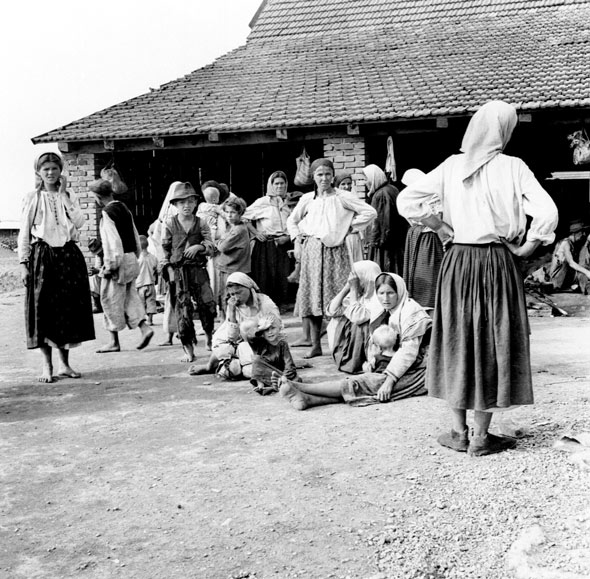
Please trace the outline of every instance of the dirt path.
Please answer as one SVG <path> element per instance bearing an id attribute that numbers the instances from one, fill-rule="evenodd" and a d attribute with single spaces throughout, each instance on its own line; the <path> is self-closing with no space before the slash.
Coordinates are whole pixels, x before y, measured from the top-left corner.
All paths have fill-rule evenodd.
<path id="1" fill-rule="evenodd" d="M 243 382 L 228 383 L 205 377 L 187 377 L 179 347 L 134 350 L 138 332 L 122 332 L 122 354 L 96 355 L 97 342 L 84 345 L 72 353 L 73 366 L 83 372 L 83 378 L 42 385 L 34 381 L 40 357 L 24 348 L 20 293 L 0 294 L 0 313 L 5 329 L 0 339 L 0 481 L 0 578 L 122 577 L 129 578 L 318 578 L 477 577 L 493 579 L 517 577 L 518 566 L 509 569 L 511 547 L 526 529 L 539 524 L 547 537 L 544 545 L 520 552 L 520 561 L 563 573 L 554 577 L 583 577 L 590 573 L 588 550 L 590 519 L 587 503 L 588 475 L 552 446 L 555 438 L 570 427 L 590 431 L 590 394 L 589 323 L 588 319 L 532 319 L 537 405 L 517 411 L 516 419 L 530 431 L 513 452 L 474 460 L 439 447 L 434 439 L 447 425 L 444 403 L 426 397 L 360 409 L 337 405 L 297 413 L 279 396 L 259 397 Z M 326 356 L 301 374 L 314 381 L 335 374 Z M 98 316 L 94 317 L 100 338 L 106 339 Z M 289 321 L 288 335 L 296 334 L 295 321 Z"/>

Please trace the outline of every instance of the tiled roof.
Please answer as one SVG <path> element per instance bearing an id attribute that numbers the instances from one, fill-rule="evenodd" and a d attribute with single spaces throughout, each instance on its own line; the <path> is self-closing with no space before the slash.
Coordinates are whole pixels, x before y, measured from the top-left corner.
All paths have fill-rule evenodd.
<path id="1" fill-rule="evenodd" d="M 36 138 L 35 142 L 78 141 L 190 135 L 212 132 L 250 131 L 277 128 L 321 126 L 354 122 L 368 122 L 469 113 L 489 99 L 503 99 L 525 110 L 562 107 L 590 107 L 590 0 L 528 0 L 520 2 L 505 0 L 442 1 L 438 0 L 353 0 L 270 0 L 258 19 L 246 45 L 223 56 L 210 65 L 163 86 L 157 90 L 109 108 Z M 264 36 L 270 29 L 269 21 L 288 5 L 307 16 L 310 36 L 299 32 L 271 39 Z M 359 20 L 356 31 L 349 26 L 330 26 L 330 33 L 320 31 L 318 21 L 333 18 L 326 11 L 340 6 L 354 7 Z M 406 9 L 411 3 L 421 18 L 415 21 L 389 22 L 369 30 L 371 19 L 390 5 Z M 453 17 L 433 18 L 444 5 Z M 294 19 L 285 17 L 285 27 Z"/>

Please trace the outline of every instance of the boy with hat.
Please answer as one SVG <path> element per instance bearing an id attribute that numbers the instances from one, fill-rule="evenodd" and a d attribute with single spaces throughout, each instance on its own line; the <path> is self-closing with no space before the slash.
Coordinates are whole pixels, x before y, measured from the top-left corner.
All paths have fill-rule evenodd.
<path id="1" fill-rule="evenodd" d="M 210 350 L 216 311 L 216 306 L 207 271 L 207 256 L 212 254 L 214 248 L 210 229 L 206 222 L 195 215 L 198 199 L 197 193 L 190 183 L 178 183 L 175 187 L 169 202 L 177 209 L 177 214 L 168 218 L 164 225 L 161 244 L 163 252 L 163 258 L 160 263 L 163 277 L 169 282 L 169 288 L 164 324 L 170 334 L 176 331 L 185 351 L 182 361 L 191 362 L 195 359 L 194 350 L 197 340 L 193 322 L 195 308 L 207 337 L 207 346 Z"/>
<path id="2" fill-rule="evenodd" d="M 135 283 L 139 272 L 138 259 L 141 250 L 138 233 L 131 213 L 124 203 L 114 199 L 112 185 L 108 180 L 100 179 L 91 183 L 89 187 L 95 198 L 97 204 L 102 210 L 100 226 L 100 235 L 103 253 L 103 264 L 98 275 L 102 278 L 100 286 L 100 300 L 104 313 L 105 326 L 111 336 L 110 343 L 99 349 L 97 353 L 116 352 L 120 351 L 118 332 L 126 327 L 140 329 L 142 337 L 136 349 L 143 349 L 148 345 L 154 333 L 147 325 L 145 311 L 138 294 Z"/>
<path id="3" fill-rule="evenodd" d="M 587 234 L 588 226 L 580 220 L 575 220 L 570 223 L 569 230 L 569 236 L 559 241 L 555 247 L 549 272 L 550 282 L 555 290 L 561 290 L 568 289 L 578 280 L 584 282 L 590 278 L 590 270 L 584 267 L 578 263 L 581 245 Z M 581 284 L 585 287 L 586 283 Z"/>

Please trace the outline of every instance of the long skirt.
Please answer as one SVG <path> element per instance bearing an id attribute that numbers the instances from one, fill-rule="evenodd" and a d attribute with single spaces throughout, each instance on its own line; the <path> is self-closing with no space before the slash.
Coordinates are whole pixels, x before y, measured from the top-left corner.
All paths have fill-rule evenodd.
<path id="1" fill-rule="evenodd" d="M 274 240 L 262 241 L 254 240 L 251 259 L 251 270 L 250 277 L 256 282 L 259 287 L 261 292 L 267 295 L 278 305 L 283 305 L 288 303 L 288 298 L 289 284 L 287 278 L 294 267 L 292 261 L 287 252 L 292 247 L 292 243 L 288 243 L 281 245 L 276 245 Z"/>
<path id="2" fill-rule="evenodd" d="M 330 320 L 329 327 L 336 323 L 333 339 L 333 344 L 332 355 L 338 370 L 351 374 L 358 374 L 363 372 L 363 363 L 367 361 L 366 354 L 366 346 L 368 339 L 368 334 L 369 326 L 368 322 L 363 324 L 357 325 L 344 316 Z"/>
<path id="3" fill-rule="evenodd" d="M 409 229 L 407 234 L 404 257 L 403 278 L 406 283 L 408 295 L 425 308 L 433 308 L 435 303 L 437 280 L 444 253 L 442 244 L 437 234 L 431 231 L 424 231 L 424 225 L 414 225 Z"/>
<path id="4" fill-rule="evenodd" d="M 446 252 L 441 266 L 433 322 L 430 356 L 427 374 L 427 385 L 430 396 L 445 399 L 451 408 L 483 411 L 533 403 L 529 342 L 529 327 L 522 276 L 511 253 L 502 245 L 454 245 Z"/>
<path id="5" fill-rule="evenodd" d="M 386 374 L 373 372 L 347 378 L 341 390 L 345 402 L 353 406 L 365 406 L 380 403 L 377 393 L 387 378 Z M 425 382 L 428 353 L 428 345 L 421 347 L 415 362 L 395 384 L 390 401 L 394 401 L 416 396 L 421 396 L 427 393 Z"/>
<path id="6" fill-rule="evenodd" d="M 298 312 L 301 317 L 327 315 L 327 309 L 331 301 L 345 284 L 351 269 L 351 260 L 348 249 L 345 244 L 335 247 L 327 247 L 318 239 L 314 237 L 307 237 L 302 249 L 300 281 L 297 296 Z"/>
<path id="7" fill-rule="evenodd" d="M 30 280 L 26 290 L 25 311 L 27 339 L 27 348 L 31 349 L 46 345 L 62 348 L 67 348 L 95 338 L 87 265 L 80 250 L 74 242 L 70 241 L 62 247 L 51 247 L 45 242 L 33 243 L 29 266 Z"/>

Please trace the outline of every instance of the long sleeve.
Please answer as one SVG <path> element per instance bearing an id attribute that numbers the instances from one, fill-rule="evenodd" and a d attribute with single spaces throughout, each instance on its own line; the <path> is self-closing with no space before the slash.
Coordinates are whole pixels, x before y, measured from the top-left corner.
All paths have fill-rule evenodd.
<path id="1" fill-rule="evenodd" d="M 443 171 L 440 166 L 429 173 L 420 179 L 417 183 L 402 190 L 398 196 L 396 202 L 399 214 L 408 220 L 419 222 L 433 214 L 433 210 L 431 202 L 434 196 L 438 194 L 440 198 L 443 190 Z"/>
<path id="2" fill-rule="evenodd" d="M 421 337 L 407 339 L 402 341 L 399 348 L 395 353 L 384 372 L 396 380 L 399 380 L 414 363 L 418 355 L 421 341 Z"/>
<path id="3" fill-rule="evenodd" d="M 295 364 L 288 345 L 287 342 L 282 341 L 281 344 L 281 353 L 283 358 L 284 364 L 284 368 L 283 372 L 285 377 L 290 380 L 294 379 L 297 375 L 296 365 Z"/>
<path id="4" fill-rule="evenodd" d="M 28 261 L 31 253 L 31 232 L 33 225 L 34 216 L 38 201 L 38 195 L 36 191 L 26 195 L 23 201 L 18 239 L 18 256 L 21 263 Z"/>
<path id="5" fill-rule="evenodd" d="M 250 242 L 247 232 L 244 232 L 244 227 L 231 227 L 222 238 L 217 241 L 216 247 L 219 252 L 229 254 L 244 250 Z"/>
<path id="6" fill-rule="evenodd" d="M 68 192 L 67 196 L 62 195 L 62 201 L 65 209 L 70 220 L 73 224 L 79 231 L 85 223 L 86 219 L 84 214 L 81 209 L 78 198 L 74 193 Z"/>
<path id="7" fill-rule="evenodd" d="M 307 193 L 302 196 L 296 206 L 287 219 L 287 231 L 293 241 L 299 234 L 303 233 L 299 226 L 300 223 L 307 213 L 308 207 L 313 198 L 313 193 Z"/>
<path id="8" fill-rule="evenodd" d="M 200 219 L 200 226 L 202 238 L 201 244 L 205 247 L 205 251 L 206 255 L 212 255 L 214 251 L 215 245 L 213 241 L 211 229 L 209 225 L 205 221 L 205 220 Z"/>
<path id="9" fill-rule="evenodd" d="M 103 263 L 106 270 L 117 270 L 121 265 L 124 253 L 123 244 L 115 224 L 106 212 L 103 210 L 100 226 L 100 232 L 103 249 Z"/>
<path id="10" fill-rule="evenodd" d="M 168 265 L 170 261 L 172 250 L 172 245 L 173 237 L 171 228 L 172 228 L 171 218 L 162 224 L 161 233 L 161 243 L 162 253 L 163 257 L 160 262 L 161 267 Z"/>
<path id="11" fill-rule="evenodd" d="M 355 229 L 361 231 L 374 221 L 377 216 L 377 211 L 370 205 L 363 200 L 359 198 L 354 194 L 347 192 L 344 194 L 341 193 L 340 198 L 344 208 L 353 212 L 355 212 L 350 226 Z"/>

